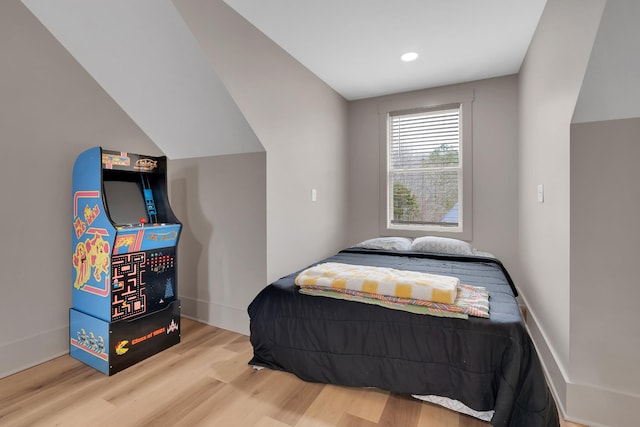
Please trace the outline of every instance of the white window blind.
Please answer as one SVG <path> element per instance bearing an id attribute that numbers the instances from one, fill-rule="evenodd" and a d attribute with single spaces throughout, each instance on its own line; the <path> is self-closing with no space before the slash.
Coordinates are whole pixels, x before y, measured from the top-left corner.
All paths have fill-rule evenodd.
<path id="1" fill-rule="evenodd" d="M 460 106 L 436 110 L 413 111 L 409 113 L 399 112 L 389 112 L 389 187 L 391 205 L 389 207 L 391 225 L 434 225 L 442 227 L 458 227 L 460 219 L 460 200 L 462 179 L 461 130 Z"/>

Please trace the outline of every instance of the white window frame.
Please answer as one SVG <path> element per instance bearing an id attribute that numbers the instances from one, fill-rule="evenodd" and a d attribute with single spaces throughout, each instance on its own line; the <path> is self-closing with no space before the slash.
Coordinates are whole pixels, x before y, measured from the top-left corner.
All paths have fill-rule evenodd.
<path id="1" fill-rule="evenodd" d="M 435 236 L 449 237 L 471 241 L 472 237 L 472 137 L 473 130 L 472 113 L 472 105 L 474 97 L 473 89 L 459 89 L 437 90 L 427 91 L 422 94 L 389 100 L 378 105 L 379 121 L 380 169 L 380 236 L 397 236 L 416 237 L 428 234 Z M 429 110 L 449 109 L 453 106 L 460 106 L 460 165 L 462 169 L 462 178 L 459 183 L 458 204 L 459 219 L 458 226 L 443 226 L 435 224 L 391 224 L 393 212 L 393 192 L 391 187 L 390 170 L 390 115 L 409 114 L 418 111 Z"/>

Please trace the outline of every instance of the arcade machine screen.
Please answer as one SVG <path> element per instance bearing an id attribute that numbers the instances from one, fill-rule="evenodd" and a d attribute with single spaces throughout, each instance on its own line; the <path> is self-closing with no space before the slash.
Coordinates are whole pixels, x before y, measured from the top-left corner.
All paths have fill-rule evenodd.
<path id="1" fill-rule="evenodd" d="M 111 181 L 105 180 L 104 185 L 105 197 L 111 219 L 116 225 L 139 224 L 142 217 L 147 221 L 148 215 L 141 187 L 138 183 L 130 181 Z"/>

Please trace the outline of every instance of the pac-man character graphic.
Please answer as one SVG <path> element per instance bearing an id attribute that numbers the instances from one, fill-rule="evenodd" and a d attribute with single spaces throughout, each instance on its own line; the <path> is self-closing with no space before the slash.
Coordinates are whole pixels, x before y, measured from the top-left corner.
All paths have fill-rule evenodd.
<path id="1" fill-rule="evenodd" d="M 97 234 L 90 242 L 90 252 L 89 250 L 91 267 L 93 267 L 93 274 L 94 278 L 97 282 L 101 282 L 103 272 L 106 276 L 108 273 L 110 264 L 109 251 L 109 243 L 104 241 L 100 235 Z"/>
<path id="2" fill-rule="evenodd" d="M 74 287 L 78 289 L 85 285 L 89 279 L 91 270 L 91 266 L 89 262 L 88 255 L 87 244 L 89 244 L 89 239 L 85 242 L 79 242 L 76 246 L 75 252 L 72 257 L 72 262 L 75 269 L 76 275 L 74 283 Z"/>
<path id="3" fill-rule="evenodd" d="M 125 346 L 130 342 L 127 340 L 123 340 L 121 341 L 120 341 L 116 344 L 115 349 L 117 355 L 121 355 L 125 354 L 128 350 L 127 346 L 126 348 Z"/>

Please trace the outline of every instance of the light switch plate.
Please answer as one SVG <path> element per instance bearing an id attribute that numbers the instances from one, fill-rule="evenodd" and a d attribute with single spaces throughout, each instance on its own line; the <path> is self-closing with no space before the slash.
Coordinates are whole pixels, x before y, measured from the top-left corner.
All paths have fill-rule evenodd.
<path id="1" fill-rule="evenodd" d="M 544 201 L 544 186 L 543 184 L 539 184 L 537 188 L 537 199 L 539 203 L 543 203 Z"/>

